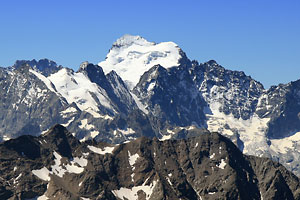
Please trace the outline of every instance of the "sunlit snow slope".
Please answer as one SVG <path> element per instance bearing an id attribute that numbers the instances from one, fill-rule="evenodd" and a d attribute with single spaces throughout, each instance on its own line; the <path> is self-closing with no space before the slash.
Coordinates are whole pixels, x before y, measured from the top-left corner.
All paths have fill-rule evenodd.
<path id="1" fill-rule="evenodd" d="M 52 75 L 49 78 L 59 92 L 63 96 L 67 99 L 68 103 L 75 102 L 81 110 L 89 111 L 94 117 L 102 117 L 98 114 L 99 110 L 98 107 L 98 103 L 100 103 L 107 108 L 112 109 L 107 96 L 104 90 L 97 86 L 97 84 L 91 82 L 89 78 L 84 74 L 79 72 L 75 73 L 71 72 L 65 68 Z"/>

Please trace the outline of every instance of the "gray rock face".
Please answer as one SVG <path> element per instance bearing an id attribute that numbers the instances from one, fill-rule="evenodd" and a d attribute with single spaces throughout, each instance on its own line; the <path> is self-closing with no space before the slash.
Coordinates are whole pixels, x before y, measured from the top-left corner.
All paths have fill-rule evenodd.
<path id="1" fill-rule="evenodd" d="M 0 96 L 0 105 L 1 109 L 0 118 L 0 131 L 2 138 L 9 138 L 18 136 L 22 134 L 30 134 L 35 135 L 39 133 L 40 131 L 48 128 L 59 121 L 59 112 L 67 105 L 66 101 L 47 88 L 43 82 L 30 72 L 30 68 L 27 64 L 12 71 L 5 69 L 0 69 L 0 89 L 2 93 Z"/>
<path id="2" fill-rule="evenodd" d="M 24 136 L 4 142 L 0 144 L 0 172 L 1 176 L 0 187 L 0 199 L 31 199 L 41 196 L 53 199 L 79 199 L 83 198 L 100 199 L 230 199 L 300 199 L 299 179 L 281 165 L 266 158 L 261 158 L 243 155 L 235 145 L 228 139 L 216 133 L 201 133 L 196 137 L 186 140 L 172 140 L 160 141 L 156 139 L 150 139 L 143 137 L 125 144 L 115 145 L 92 141 L 81 143 L 61 125 L 56 125 L 46 133 L 38 137 Z"/>
<path id="3" fill-rule="evenodd" d="M 145 105 L 147 105 L 147 109 L 151 117 L 158 119 L 157 127 L 165 128 L 164 126 L 168 124 L 174 126 L 187 126 L 191 125 L 191 122 L 198 125 L 199 127 L 203 125 L 205 121 L 205 116 L 203 110 L 204 110 L 205 102 L 195 86 L 187 68 L 184 64 L 182 67 L 168 69 L 168 70 L 159 65 L 152 68 L 141 77 L 140 81 L 134 89 L 133 92 L 141 101 Z"/>
<path id="4" fill-rule="evenodd" d="M 259 116 L 264 117 L 270 117 L 271 119 L 268 125 L 269 127 L 267 135 L 272 138 L 281 138 L 292 134 L 300 130 L 300 87 L 300 80 L 297 81 L 291 82 L 287 84 L 281 84 L 277 86 L 273 86 L 267 91 L 263 95 L 259 109 L 258 108 L 256 112 Z"/>
<path id="5" fill-rule="evenodd" d="M 219 111 L 227 115 L 233 114 L 234 118 L 246 120 L 250 118 L 255 111 L 258 99 L 261 95 L 264 89 L 262 84 L 254 80 L 249 76 L 245 76 L 244 72 L 227 70 L 218 64 L 213 60 L 204 63 L 199 65 L 197 62 L 193 62 L 190 68 L 191 72 L 191 76 L 198 89 L 202 94 L 208 104 L 213 104 L 215 100 L 221 105 Z"/>

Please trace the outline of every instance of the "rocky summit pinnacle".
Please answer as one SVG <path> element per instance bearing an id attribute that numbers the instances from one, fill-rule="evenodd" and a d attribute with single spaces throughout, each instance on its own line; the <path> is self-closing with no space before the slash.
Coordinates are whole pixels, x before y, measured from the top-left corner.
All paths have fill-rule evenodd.
<path id="1" fill-rule="evenodd" d="M 1 176 L 0 187 L 0 199 L 107 199 L 118 200 L 133 199 L 140 200 L 145 199 L 149 200 L 162 199 L 187 199 L 191 200 L 204 199 L 290 199 L 300 199 L 299 179 L 281 165 L 266 158 L 261 158 L 243 155 L 235 145 L 228 139 L 216 133 L 207 133 L 185 140 L 172 140 L 160 141 L 156 138 L 152 139 L 143 137 L 125 144 L 115 145 L 92 141 L 80 142 L 62 126 L 56 125 L 43 135 L 38 137 L 24 136 L 4 142 L 0 144 L 0 172 Z M 66 143 L 62 146 L 69 146 L 69 150 L 61 149 L 60 138 Z"/>
<path id="2" fill-rule="evenodd" d="M 142 46 L 146 46 L 153 45 L 156 43 L 150 42 L 149 42 L 145 39 L 142 37 L 137 35 L 137 36 L 132 35 L 128 34 L 125 34 L 125 35 L 116 40 L 117 41 L 113 43 L 113 48 L 119 48 L 131 46 L 132 44 L 136 44 Z"/>

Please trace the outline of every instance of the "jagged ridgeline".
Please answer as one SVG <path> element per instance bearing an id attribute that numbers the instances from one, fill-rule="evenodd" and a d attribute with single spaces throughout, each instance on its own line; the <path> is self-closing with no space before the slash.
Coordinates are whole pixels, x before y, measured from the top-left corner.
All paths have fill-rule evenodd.
<path id="1" fill-rule="evenodd" d="M 76 138 L 61 125 L 56 125 L 39 137 L 25 135 L 0 144 L 0 152 L 1 156 L 0 169 L 1 178 L 0 185 L 0 199 L 108 199 L 112 200 L 127 199 L 145 199 L 149 200 L 160 199 L 184 199 L 188 200 L 207 199 L 300 199 L 300 180 L 281 165 L 266 158 L 243 155 L 237 147 L 227 138 L 217 133 L 204 133 L 189 139 L 159 141 L 157 138 L 151 139 L 143 137 L 125 144 L 109 144 L 101 142 L 91 141 L 81 142 Z"/>
<path id="2" fill-rule="evenodd" d="M 46 131 L 55 124 L 63 124 L 77 138 L 82 142 L 91 139 L 102 141 L 113 144 L 118 144 L 144 136 L 151 138 L 156 137 L 162 140 L 186 138 L 207 130 L 211 132 L 218 132 L 227 137 L 236 144 L 243 153 L 262 157 L 268 157 L 283 164 L 287 168 L 299 176 L 300 149 L 299 145 L 300 137 L 300 81 L 273 86 L 266 91 L 262 84 L 241 72 L 228 70 L 223 67 L 213 60 L 200 64 L 196 61 L 189 60 L 186 54 L 173 42 L 152 43 L 139 36 L 125 35 L 115 42 L 104 60 L 96 65 L 86 62 L 82 63 L 77 71 L 58 65 L 54 62 L 46 59 L 38 61 L 17 61 L 13 66 L 6 68 L 0 68 L 0 87 L 1 91 L 0 100 L 0 137 L 3 141 L 26 134 L 37 136 Z"/>

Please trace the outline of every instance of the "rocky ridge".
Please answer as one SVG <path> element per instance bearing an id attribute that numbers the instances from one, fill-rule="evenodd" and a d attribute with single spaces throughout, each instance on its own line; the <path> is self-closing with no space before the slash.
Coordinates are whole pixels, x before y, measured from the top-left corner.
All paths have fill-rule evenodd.
<path id="1" fill-rule="evenodd" d="M 200 132 L 194 137 L 190 139 L 160 141 L 156 138 L 152 139 L 142 137 L 128 143 L 116 145 L 93 141 L 81 142 L 77 139 L 61 125 L 56 125 L 42 135 L 37 137 L 26 135 L 4 142 L 0 144 L 0 172 L 1 176 L 0 187 L 0 199 L 7 199 L 125 199 L 218 199 L 300 199 L 299 179 L 281 165 L 269 159 L 243 155 L 239 150 L 229 139 L 216 133 L 206 133 Z"/>

